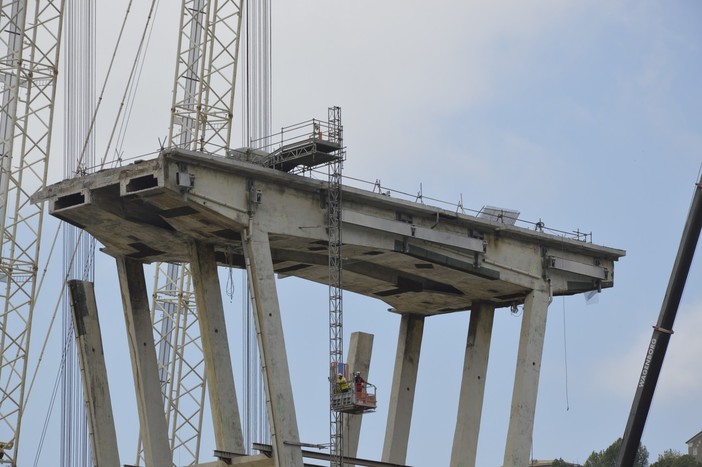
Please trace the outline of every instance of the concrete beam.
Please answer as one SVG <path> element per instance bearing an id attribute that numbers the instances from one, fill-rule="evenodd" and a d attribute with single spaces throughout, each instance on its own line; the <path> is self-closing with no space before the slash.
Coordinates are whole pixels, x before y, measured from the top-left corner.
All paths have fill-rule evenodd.
<path id="1" fill-rule="evenodd" d="M 476 462 L 477 449 L 484 394 L 495 308 L 493 304 L 485 302 L 475 302 L 470 313 L 470 320 L 465 352 L 462 382 L 450 466 L 455 467 L 474 467 Z"/>
<path id="2" fill-rule="evenodd" d="M 93 285 L 90 281 L 70 280 L 68 284 L 70 292 L 73 321 L 78 350 L 78 354 L 82 376 L 83 386 L 88 415 L 93 463 L 102 467 L 120 467 L 119 455 L 108 381 L 100 329 L 98 314 Z"/>
<path id="3" fill-rule="evenodd" d="M 403 314 L 401 320 L 388 413 L 388 419 L 382 456 L 382 461 L 398 464 L 405 464 L 410 430 L 417 375 L 424 324 L 424 315 Z"/>
<path id="4" fill-rule="evenodd" d="M 167 434 L 167 425 L 164 410 L 153 334 L 143 267 L 141 263 L 133 259 L 121 256 L 116 258 L 129 346 L 144 453 L 146 467 L 173 467 L 172 455 Z"/>
<path id="5" fill-rule="evenodd" d="M 374 336 L 371 334 L 360 332 L 353 332 L 350 337 L 349 350 L 347 362 L 352 373 L 359 372 L 368 381 L 370 363 L 371 359 Z M 344 414 L 344 457 L 357 457 L 357 453 L 363 416 L 362 414 Z M 350 380 L 353 381 L 353 375 Z"/>
<path id="6" fill-rule="evenodd" d="M 266 392 L 274 456 L 277 467 L 303 467 L 302 451 L 299 445 L 299 434 L 286 351 L 280 310 L 276 288 L 268 233 L 260 229 L 254 222 L 249 229 L 243 233 L 243 246 L 249 282 L 255 311 L 254 315 L 261 357 L 263 362 L 264 384 Z"/>
<path id="7" fill-rule="evenodd" d="M 541 290 L 534 290 L 526 296 L 524 305 L 511 409 L 507 440 L 503 466 L 520 466 L 527 465 L 530 461 L 530 454 L 541 362 L 544 343 L 547 312 L 550 299 L 548 292 Z"/>
<path id="8" fill-rule="evenodd" d="M 223 305 L 215 255 L 213 246 L 194 241 L 191 250 L 191 270 L 195 292 L 205 365 L 205 371 L 215 438 L 215 449 L 235 453 L 245 453 L 241 422 L 235 387 Z"/>

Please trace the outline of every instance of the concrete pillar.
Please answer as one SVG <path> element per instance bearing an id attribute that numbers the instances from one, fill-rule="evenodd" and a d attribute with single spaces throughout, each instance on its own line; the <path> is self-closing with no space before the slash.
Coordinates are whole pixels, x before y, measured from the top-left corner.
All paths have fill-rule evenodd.
<path id="1" fill-rule="evenodd" d="M 462 381 L 450 466 L 452 467 L 475 467 L 480 426 L 490 346 L 494 317 L 494 304 L 483 302 L 478 302 L 473 304 L 470 314 L 470 320 L 465 352 Z"/>
<path id="2" fill-rule="evenodd" d="M 513 393 L 509 426 L 503 466 L 507 467 L 528 465 L 530 461 L 530 453 L 542 354 L 543 350 L 549 295 L 546 291 L 538 290 L 533 290 L 526 298 L 524 305 Z"/>
<path id="3" fill-rule="evenodd" d="M 167 432 L 167 427 L 159 378 L 159 374 L 143 267 L 141 263 L 133 259 L 122 257 L 116 258 L 130 352 L 144 453 L 145 467 L 172 467 L 173 463 Z"/>
<path id="4" fill-rule="evenodd" d="M 299 444 L 299 435 L 281 318 L 276 288 L 268 233 L 261 230 L 255 224 L 244 233 L 243 245 L 248 277 L 254 305 L 254 314 L 260 352 L 263 364 L 263 370 L 272 441 L 276 466 L 281 467 L 303 467 L 302 453 Z"/>
<path id="5" fill-rule="evenodd" d="M 215 255 L 213 247 L 196 241 L 192 246 L 191 257 L 191 270 L 195 292 L 205 365 L 205 373 L 215 436 L 215 446 L 217 450 L 241 454 L 245 453 L 241 422 L 236 394 L 223 305 Z"/>
<path id="6" fill-rule="evenodd" d="M 410 430 L 416 382 L 424 323 L 424 316 L 420 315 L 404 314 L 401 320 L 388 413 L 388 418 L 382 457 L 382 461 L 398 464 L 405 464 Z"/>
<path id="7" fill-rule="evenodd" d="M 72 280 L 68 282 L 70 293 L 74 327 L 78 350 L 78 354 L 82 375 L 84 394 L 88 416 L 93 461 L 94 465 L 105 467 L 120 467 L 117 440 L 102 342 L 97 307 L 92 282 Z"/>
<path id="8" fill-rule="evenodd" d="M 374 336 L 371 334 L 360 332 L 353 332 L 350 337 L 349 350 L 347 362 L 352 373 L 359 372 L 368 381 L 370 363 L 371 359 Z M 344 457 L 357 457 L 358 447 L 363 414 L 344 414 L 343 420 L 345 424 L 343 432 L 344 436 Z M 354 379 L 352 375 L 350 382 Z"/>

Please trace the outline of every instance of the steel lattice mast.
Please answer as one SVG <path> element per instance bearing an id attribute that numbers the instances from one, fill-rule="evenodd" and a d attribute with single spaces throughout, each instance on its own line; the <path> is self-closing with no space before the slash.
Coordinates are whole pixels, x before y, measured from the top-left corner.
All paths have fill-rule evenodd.
<path id="1" fill-rule="evenodd" d="M 182 0 L 180 30 L 168 145 L 222 154 L 230 143 L 243 0 Z M 204 363 L 191 278 L 188 266 L 158 263 L 156 267 L 153 305 L 155 338 L 158 345 L 158 358 L 162 373 L 162 387 L 168 422 L 172 449 L 179 452 L 180 462 L 186 465 L 198 463 L 205 387 Z"/>
<path id="2" fill-rule="evenodd" d="M 180 32 L 169 137 L 169 145 L 215 153 L 228 149 L 230 143 L 239 46 L 239 34 L 241 26 L 243 0 L 184 0 L 181 13 Z"/>
<path id="3" fill-rule="evenodd" d="M 165 409 L 172 449 L 186 465 L 196 463 L 199 459 L 200 439 L 203 417 L 202 407 L 205 395 L 204 359 L 195 305 L 195 298 L 192 290 L 191 277 L 188 265 L 178 265 L 166 263 L 158 263 L 155 281 L 162 279 L 166 281 L 154 296 L 152 318 L 157 349 L 162 390 L 165 402 Z M 156 281 L 155 288 L 160 285 Z"/>
<path id="4" fill-rule="evenodd" d="M 5 453 L 0 462 L 16 465 L 25 395 L 25 385 L 32 318 L 36 300 L 38 263 L 43 215 L 43 206 L 33 206 L 29 199 L 32 194 L 46 185 L 62 27 L 64 0 L 44 0 L 33 2 L 18 0 L 0 3 L 0 152 L 2 159 L 0 178 L 0 207 L 1 237 L 0 278 L 3 304 L 0 325 L 0 447 Z"/>
<path id="5" fill-rule="evenodd" d="M 342 201 L 342 170 L 345 153 L 343 145 L 343 128 L 341 124 L 341 108 L 332 106 L 328 111 L 329 140 L 338 144 L 340 148 L 334 159 L 328 166 L 328 192 L 327 201 L 329 284 L 329 347 L 330 369 L 330 427 L 331 467 L 342 467 L 344 454 L 343 419 L 343 413 L 331 409 L 332 404 L 331 400 L 336 390 L 336 376 L 344 364 L 343 323 L 342 247 L 341 217 Z"/>

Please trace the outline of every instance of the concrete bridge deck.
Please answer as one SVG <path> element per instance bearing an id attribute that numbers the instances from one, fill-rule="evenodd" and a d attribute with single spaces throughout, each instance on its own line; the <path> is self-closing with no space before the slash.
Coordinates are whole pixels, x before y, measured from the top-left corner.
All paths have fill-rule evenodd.
<path id="1" fill-rule="evenodd" d="M 255 212 L 270 238 L 275 273 L 327 283 L 328 271 L 325 199 L 326 182 L 269 169 L 231 159 L 181 150 L 167 150 L 159 158 L 60 182 L 37 194 L 36 199 L 49 199 L 51 214 L 88 231 L 104 245 L 106 254 L 122 255 L 142 261 L 189 262 L 189 241 L 196 240 L 214 245 L 218 263 L 244 267 L 240 233 L 248 226 L 249 213 Z M 623 251 L 479 218 L 350 187 L 343 187 L 343 225 L 344 287 L 357 293 L 381 299 L 397 310 L 428 315 L 469 309 L 474 301 L 489 301 L 499 307 L 522 301 L 537 281 L 548 278 L 553 295 L 574 294 L 613 286 L 615 260 L 624 255 Z"/>

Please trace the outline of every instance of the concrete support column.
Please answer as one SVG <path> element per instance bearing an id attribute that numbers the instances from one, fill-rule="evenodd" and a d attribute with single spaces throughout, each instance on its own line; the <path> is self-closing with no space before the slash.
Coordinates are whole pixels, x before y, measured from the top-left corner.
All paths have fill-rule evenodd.
<path id="1" fill-rule="evenodd" d="M 543 290 L 533 290 L 526 298 L 524 305 L 513 393 L 509 426 L 503 466 L 507 467 L 528 465 L 530 461 L 530 453 L 542 354 L 543 350 L 547 312 L 549 301 L 549 294 Z"/>
<path id="2" fill-rule="evenodd" d="M 241 454 L 245 453 L 241 422 L 236 394 L 223 305 L 215 255 L 213 247 L 196 241 L 191 248 L 191 269 L 195 292 L 205 365 L 205 372 L 215 436 L 215 446 L 217 450 Z"/>
<path id="3" fill-rule="evenodd" d="M 167 425 L 163 405 L 156 354 L 143 267 L 141 263 L 130 258 L 118 257 L 116 259 L 129 345 L 144 453 L 145 467 L 172 467 L 173 463 L 167 432 Z"/>
<path id="4" fill-rule="evenodd" d="M 388 417 L 382 457 L 382 461 L 397 464 L 405 464 L 410 430 L 416 382 L 424 324 L 424 315 L 403 314 L 401 321 L 388 413 Z"/>
<path id="5" fill-rule="evenodd" d="M 105 467 L 120 467 L 117 440 L 102 342 L 97 307 L 92 282 L 72 280 L 68 282 L 70 293 L 74 327 L 78 350 L 78 354 L 82 375 L 84 394 L 88 415 L 92 454 L 94 465 Z"/>
<path id="6" fill-rule="evenodd" d="M 347 362 L 352 373 L 359 372 L 368 381 L 370 363 L 371 359 L 374 336 L 371 334 L 360 332 L 353 332 L 350 337 L 349 350 Z M 344 457 L 357 457 L 358 447 L 363 414 L 344 414 L 343 420 L 345 424 L 343 432 L 344 436 Z M 353 378 L 351 375 L 350 384 L 352 384 Z"/>
<path id="7" fill-rule="evenodd" d="M 265 386 L 275 461 L 278 467 L 303 467 L 302 453 L 299 444 L 299 435 L 281 318 L 276 288 L 268 233 L 261 230 L 255 224 L 243 234 L 243 246 L 250 287 L 254 304 L 254 316 L 262 361 Z"/>
<path id="8" fill-rule="evenodd" d="M 464 360 L 462 382 L 450 466 L 455 467 L 475 467 L 480 426 L 490 346 L 494 317 L 494 304 L 483 302 L 477 302 L 472 306 Z"/>

